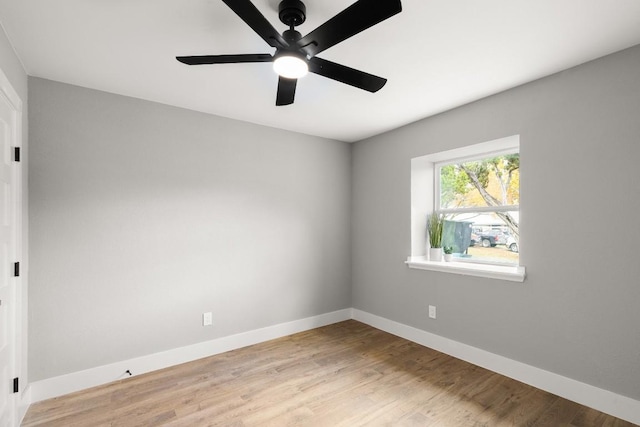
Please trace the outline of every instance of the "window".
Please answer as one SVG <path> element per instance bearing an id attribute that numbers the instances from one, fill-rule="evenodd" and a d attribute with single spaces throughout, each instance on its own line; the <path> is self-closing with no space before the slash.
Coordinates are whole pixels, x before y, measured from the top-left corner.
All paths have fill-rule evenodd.
<path id="1" fill-rule="evenodd" d="M 452 247 L 455 260 L 481 262 L 496 264 L 518 265 L 519 235 L 519 155 L 517 151 L 510 150 L 505 152 L 488 153 L 480 156 L 437 163 L 435 167 L 435 190 L 434 211 L 445 217 L 442 247 Z"/>
<path id="2" fill-rule="evenodd" d="M 412 252 L 407 263 L 410 267 L 518 281 L 524 281 L 524 268 L 519 265 L 520 235 L 520 170 L 519 135 L 411 159 L 412 218 Z M 454 255 L 453 262 L 432 262 L 427 259 L 426 216 L 432 212 L 441 213 L 445 219 L 442 244 L 453 248 Z"/>

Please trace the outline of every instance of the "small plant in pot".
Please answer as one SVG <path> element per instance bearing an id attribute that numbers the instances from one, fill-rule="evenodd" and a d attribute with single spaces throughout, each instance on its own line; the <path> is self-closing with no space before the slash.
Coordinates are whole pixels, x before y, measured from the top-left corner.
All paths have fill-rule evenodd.
<path id="1" fill-rule="evenodd" d="M 450 262 L 452 260 L 453 248 L 452 246 L 444 246 L 443 249 L 444 255 L 444 259 L 446 262 Z"/>
<path id="2" fill-rule="evenodd" d="M 442 214 L 432 213 L 427 216 L 427 228 L 430 246 L 429 253 L 429 260 L 434 261 L 442 261 L 442 238 L 444 222 L 444 217 Z"/>

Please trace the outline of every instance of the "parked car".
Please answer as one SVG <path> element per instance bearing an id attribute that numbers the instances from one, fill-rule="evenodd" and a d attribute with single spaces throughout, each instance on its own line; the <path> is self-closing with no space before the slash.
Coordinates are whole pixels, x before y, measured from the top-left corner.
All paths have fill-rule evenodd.
<path id="1" fill-rule="evenodd" d="M 519 252 L 519 248 L 517 240 L 512 236 L 508 236 L 505 243 L 507 248 L 511 251 L 517 253 Z"/>
<path id="2" fill-rule="evenodd" d="M 503 232 L 499 230 L 488 230 L 488 231 L 476 234 L 472 234 L 472 243 L 481 243 L 482 246 L 486 248 L 490 247 L 494 247 L 499 244 L 506 244 L 507 239 L 507 235 Z"/>

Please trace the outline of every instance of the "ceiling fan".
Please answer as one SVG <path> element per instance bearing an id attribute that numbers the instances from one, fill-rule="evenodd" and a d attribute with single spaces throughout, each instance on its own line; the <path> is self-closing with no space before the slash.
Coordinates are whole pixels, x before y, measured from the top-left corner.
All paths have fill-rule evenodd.
<path id="1" fill-rule="evenodd" d="M 230 8 L 263 39 L 276 50 L 274 54 L 246 54 L 224 55 L 182 56 L 175 57 L 179 61 L 188 65 L 266 62 L 273 62 L 275 70 L 279 77 L 276 101 L 277 106 L 288 105 L 294 102 L 297 79 L 310 72 L 371 92 L 378 92 L 388 80 L 377 76 L 326 60 L 315 56 L 321 52 L 379 23 L 400 12 L 402 8 L 400 0 L 359 0 L 308 34 L 304 37 L 294 28 L 306 21 L 306 8 L 303 2 L 298 0 L 282 0 L 279 5 L 279 20 L 290 28 L 280 34 L 259 11 L 250 0 L 221 0 Z"/>

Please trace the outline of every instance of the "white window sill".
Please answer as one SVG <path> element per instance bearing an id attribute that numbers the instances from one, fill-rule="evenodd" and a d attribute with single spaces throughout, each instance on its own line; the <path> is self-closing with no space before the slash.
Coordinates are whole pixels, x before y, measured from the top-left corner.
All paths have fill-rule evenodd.
<path id="1" fill-rule="evenodd" d="M 446 262 L 429 261 L 424 257 L 409 257 L 406 263 L 409 268 L 436 271 L 457 274 L 488 278 L 518 282 L 523 282 L 525 277 L 525 267 L 521 266 L 505 266 L 459 262 L 454 261 Z"/>

